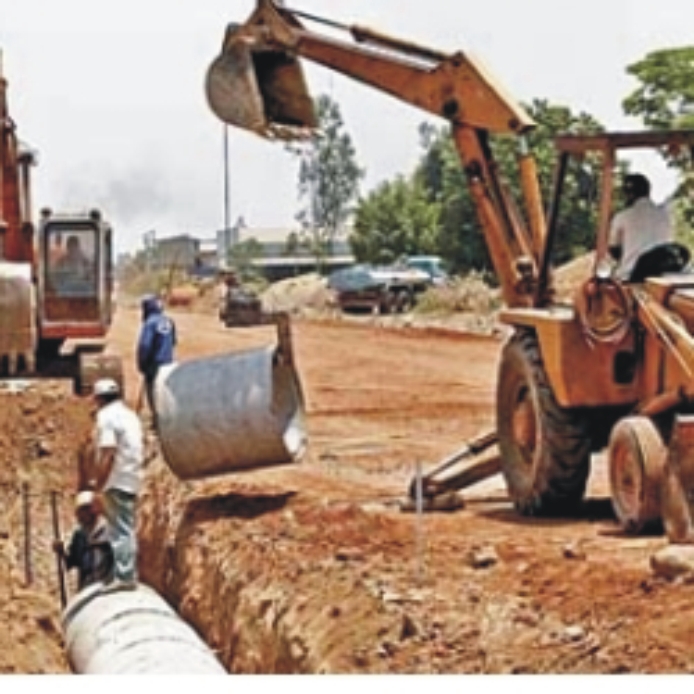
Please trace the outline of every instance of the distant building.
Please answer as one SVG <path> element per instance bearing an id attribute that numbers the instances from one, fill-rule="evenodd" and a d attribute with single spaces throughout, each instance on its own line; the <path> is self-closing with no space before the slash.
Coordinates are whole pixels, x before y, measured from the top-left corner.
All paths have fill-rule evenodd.
<path id="1" fill-rule="evenodd" d="M 292 237 L 296 238 L 296 231 L 288 228 L 254 228 L 246 225 L 241 217 L 232 228 L 217 231 L 213 239 L 199 239 L 187 234 L 156 239 L 152 267 L 161 270 L 175 269 L 202 276 L 213 274 L 220 268 L 226 267 L 232 262 L 233 250 L 238 244 L 254 239 L 260 249 L 251 262 L 269 282 L 319 270 L 315 256 L 300 243 L 291 243 Z M 331 255 L 323 260 L 323 268 L 331 271 L 352 265 L 355 261 L 348 243 L 343 237 L 334 241 Z"/>
<path id="2" fill-rule="evenodd" d="M 189 235 L 179 235 L 166 238 L 157 238 L 156 243 L 153 261 L 153 267 L 157 269 L 171 269 L 187 271 L 193 270 L 199 262 L 198 260 L 201 241 Z"/>
<path id="3" fill-rule="evenodd" d="M 297 231 L 286 228 L 256 228 L 244 226 L 238 230 L 238 241 L 242 242 L 253 239 L 259 243 L 261 251 L 258 257 L 254 259 L 253 263 L 269 281 L 274 281 L 318 270 L 318 264 L 314 255 L 306 248 L 300 244 L 291 244 L 290 239 Z M 323 259 L 323 267 L 330 271 L 350 266 L 355 262 L 350 246 L 346 239 L 341 238 L 334 241 L 331 255 Z"/>

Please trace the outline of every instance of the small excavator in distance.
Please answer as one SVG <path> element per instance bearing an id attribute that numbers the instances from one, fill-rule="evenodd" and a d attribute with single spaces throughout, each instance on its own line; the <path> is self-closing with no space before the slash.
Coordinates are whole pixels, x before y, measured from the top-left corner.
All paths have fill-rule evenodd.
<path id="1" fill-rule="evenodd" d="M 691 159 L 694 153 L 694 130 L 569 134 L 556 138 L 557 160 L 552 201 L 543 205 L 535 162 L 526 137 L 536 124 L 475 57 L 462 52 L 446 53 L 355 25 L 347 25 L 293 10 L 271 0 L 259 0 L 247 21 L 227 26 L 220 52 L 205 75 L 208 106 L 222 121 L 273 139 L 303 138 L 318 126 L 299 59 L 313 61 L 448 121 L 505 302 L 501 320 L 512 329 L 500 356 L 496 404 L 496 430 L 472 442 L 424 477 L 422 488 L 432 494 L 469 484 L 501 470 L 514 505 L 521 514 L 572 514 L 584 496 L 592 453 L 607 450 L 613 508 L 622 528 L 633 533 L 665 520 L 666 529 L 678 527 L 677 537 L 694 537 L 683 480 L 694 479 L 694 274 L 686 272 L 690 252 L 678 244 L 665 244 L 652 252 L 647 270 L 626 280 L 616 278 L 609 258 L 608 239 L 619 152 L 641 147 L 667 151 Z M 558 302 L 553 285 L 552 261 L 570 159 L 590 155 L 600 159 L 595 264 L 571 301 Z M 493 137 L 515 135 L 518 141 L 518 165 L 523 201 L 519 206 L 502 179 L 493 155 Z M 482 452 L 497 445 L 497 456 L 487 460 L 477 472 L 450 473 L 451 464 Z M 318 22 L 345 33 L 350 40 L 339 39 L 306 28 Z M 679 507 L 676 524 L 667 514 Z"/>
<path id="2" fill-rule="evenodd" d="M 35 162 L 35 154 L 20 142 L 15 125 L 8 112 L 7 82 L 3 75 L 0 52 L 0 378 L 56 377 L 72 379 L 77 393 L 88 394 L 95 380 L 106 375 L 122 383 L 123 375 L 120 357 L 104 353 L 105 338 L 113 316 L 113 246 L 111 226 L 97 209 L 77 214 L 55 214 L 47 209 L 42 210 L 38 226 L 33 222 L 30 171 Z"/>

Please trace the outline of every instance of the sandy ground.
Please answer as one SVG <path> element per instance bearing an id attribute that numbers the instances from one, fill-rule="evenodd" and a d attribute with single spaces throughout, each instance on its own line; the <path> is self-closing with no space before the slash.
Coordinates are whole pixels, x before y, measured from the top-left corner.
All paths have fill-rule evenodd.
<path id="1" fill-rule="evenodd" d="M 161 591 L 204 636 L 231 672 L 546 673 L 690 672 L 694 667 L 689 647 L 694 621 L 694 585 L 656 580 L 648 568 L 651 554 L 666 543 L 662 537 L 625 537 L 618 530 L 608 501 L 604 465 L 596 456 L 586 502 L 577 517 L 547 520 L 519 518 L 508 503 L 502 478 L 494 478 L 466 492 L 464 510 L 418 516 L 398 510 L 418 463 L 426 469 L 493 424 L 495 377 L 501 339 L 403 327 L 392 329 L 368 318 L 362 322 L 298 320 L 293 326 L 297 363 L 306 397 L 309 450 L 299 464 L 192 482 L 177 481 L 160 457 L 149 461 L 140 515 L 141 577 Z M 22 560 L 21 514 L 17 511 L 3 536 L 9 559 L 0 566 L 4 611 L 16 635 L 0 634 L 1 671 L 65 672 L 57 623 L 59 604 L 51 552 L 36 550 L 37 579 L 27 587 Z M 75 442 L 88 425 L 83 404 L 66 397 L 45 405 L 61 421 L 49 430 L 46 416 L 21 412 L 26 395 L 1 395 L 3 462 L 11 485 L 24 464 L 14 451 L 26 437 L 46 443 L 37 470 L 67 494 L 72 493 Z M 182 359 L 274 343 L 273 329 L 228 330 L 211 315 L 176 312 Z M 135 401 L 138 386 L 131 360 L 138 327 L 137 312 L 121 308 L 112 335 L 112 347 L 128 360 L 128 399 Z"/>

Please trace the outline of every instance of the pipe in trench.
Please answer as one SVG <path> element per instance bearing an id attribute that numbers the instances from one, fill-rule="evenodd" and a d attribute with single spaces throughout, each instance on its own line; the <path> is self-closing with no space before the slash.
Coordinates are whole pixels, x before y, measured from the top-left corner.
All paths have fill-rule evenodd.
<path id="1" fill-rule="evenodd" d="M 158 593 L 141 582 L 136 589 L 103 594 L 101 583 L 88 587 L 74 596 L 68 603 L 63 613 L 62 621 L 68 659 L 74 671 L 80 674 L 227 674 L 214 653 L 188 624 L 183 621 Z"/>

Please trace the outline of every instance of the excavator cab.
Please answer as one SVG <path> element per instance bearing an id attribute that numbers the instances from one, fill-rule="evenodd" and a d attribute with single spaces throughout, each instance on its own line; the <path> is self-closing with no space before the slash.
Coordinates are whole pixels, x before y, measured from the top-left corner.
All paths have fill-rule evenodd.
<path id="1" fill-rule="evenodd" d="M 54 216 L 49 211 L 45 211 L 38 231 L 39 257 L 38 298 L 40 334 L 47 338 L 88 337 L 103 337 L 111 319 L 112 269 L 111 227 L 102 220 L 98 210 L 82 216 Z"/>
<path id="2" fill-rule="evenodd" d="M 111 227 L 98 210 L 80 214 L 53 214 L 49 209 L 43 209 L 36 236 L 37 336 L 37 371 L 49 374 L 67 364 L 71 365 L 77 392 L 87 393 L 96 378 L 105 375 L 122 380 L 120 361 L 115 357 L 102 354 L 105 347 L 105 338 L 113 317 L 113 252 Z M 64 347 L 68 341 L 74 346 L 66 360 Z"/>

